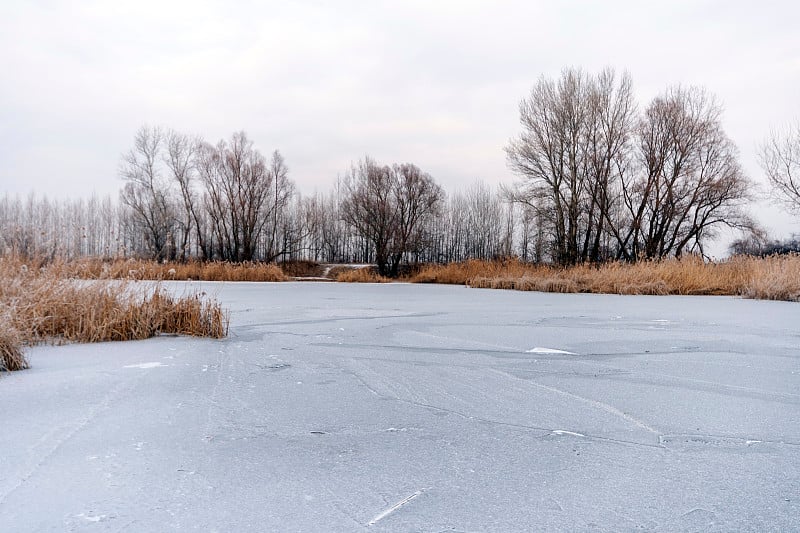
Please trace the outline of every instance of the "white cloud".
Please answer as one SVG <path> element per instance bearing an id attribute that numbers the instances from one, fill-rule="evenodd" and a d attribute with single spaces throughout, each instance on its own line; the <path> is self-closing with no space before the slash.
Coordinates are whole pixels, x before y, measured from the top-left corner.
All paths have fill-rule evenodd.
<path id="1" fill-rule="evenodd" d="M 264 152 L 281 148 L 301 190 L 326 189 L 351 162 L 367 153 L 386 161 L 413 161 L 434 174 L 448 189 L 480 178 L 492 182 L 511 180 L 501 147 L 517 132 L 517 103 L 540 75 L 556 76 L 565 65 L 594 70 L 607 66 L 630 70 L 641 104 L 671 84 L 700 84 L 717 94 L 725 106 L 725 127 L 740 147 L 746 168 L 756 176 L 755 144 L 776 124 L 800 115 L 800 41 L 795 28 L 800 9 L 794 2 L 680 2 L 586 1 L 546 2 L 506 1 L 245 2 L 201 1 L 71 2 L 4 2 L 0 8 L 0 68 L 5 73 L 0 92 L 0 191 L 80 195 L 116 192 L 118 156 L 129 147 L 134 132 L 142 123 L 163 124 L 214 140 L 244 128 Z"/>

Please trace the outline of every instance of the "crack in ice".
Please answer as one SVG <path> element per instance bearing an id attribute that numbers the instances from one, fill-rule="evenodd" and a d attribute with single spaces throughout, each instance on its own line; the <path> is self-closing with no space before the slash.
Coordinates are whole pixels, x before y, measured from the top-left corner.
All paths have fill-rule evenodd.
<path id="1" fill-rule="evenodd" d="M 409 496 L 401 500 L 391 507 L 385 510 L 379 514 L 374 517 L 367 525 L 372 526 L 385 518 L 424 493 L 426 489 L 422 489 L 415 492 Z"/>

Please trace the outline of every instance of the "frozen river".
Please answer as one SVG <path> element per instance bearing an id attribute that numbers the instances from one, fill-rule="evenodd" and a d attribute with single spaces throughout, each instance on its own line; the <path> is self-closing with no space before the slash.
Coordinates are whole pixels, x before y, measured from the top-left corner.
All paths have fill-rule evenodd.
<path id="1" fill-rule="evenodd" d="M 665 297 L 543 294 L 418 285 L 353 285 L 313 283 L 247 284 L 204 284 L 233 312 L 230 338 L 221 341 L 165 337 L 140 342 L 36 348 L 28 353 L 34 369 L 0 377 L 0 531 L 537 531 L 665 531 L 800 531 L 800 304 L 719 297 Z"/>

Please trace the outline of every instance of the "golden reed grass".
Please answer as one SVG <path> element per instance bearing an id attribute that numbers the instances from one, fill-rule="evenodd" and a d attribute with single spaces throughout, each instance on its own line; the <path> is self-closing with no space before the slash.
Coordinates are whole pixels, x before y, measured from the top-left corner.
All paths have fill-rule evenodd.
<path id="1" fill-rule="evenodd" d="M 757 273 L 743 292 L 743 296 L 751 298 L 774 300 L 800 301 L 800 255 L 785 255 L 783 256 L 774 256 L 763 260 L 757 266 Z"/>
<path id="2" fill-rule="evenodd" d="M 67 264 L 71 275 L 84 279 L 115 279 L 197 281 L 243 281 L 266 282 L 286 281 L 288 279 L 278 265 L 256 262 L 235 263 L 212 261 L 206 262 L 198 261 L 161 263 L 154 261 L 128 259 L 124 260 L 106 261 L 99 259 L 90 258 L 75 261 Z"/>
<path id="3" fill-rule="evenodd" d="M 800 256 L 790 255 L 764 258 L 740 257 L 717 263 L 707 263 L 697 257 L 686 257 L 655 262 L 645 261 L 632 264 L 624 263 L 609 263 L 598 265 L 581 265 L 569 268 L 527 264 L 516 260 L 492 261 L 475 261 L 423 268 L 411 281 L 421 283 L 439 283 L 462 284 L 479 288 L 493 288 L 548 292 L 670 295 L 739 295 L 751 298 L 800 301 Z"/>
<path id="4" fill-rule="evenodd" d="M 332 273 L 335 277 L 336 281 L 347 283 L 386 283 L 391 280 L 378 274 L 373 267 L 350 268 L 346 268 L 341 271 Z"/>
<path id="5" fill-rule="evenodd" d="M 8 321 L 10 317 L 2 317 L 3 324 L 0 328 L 0 371 L 9 371 L 20 370 L 28 368 L 28 364 L 21 349 L 21 339 L 19 334 L 15 329 L 11 327 Z"/>
<path id="6" fill-rule="evenodd" d="M 60 263 L 44 265 L 12 258 L 0 258 L 0 348 L 0 370 L 15 370 L 28 367 L 22 353 L 22 346 L 46 342 L 94 342 L 143 339 L 162 334 L 177 334 L 221 338 L 227 335 L 229 321 L 228 315 L 216 301 L 206 299 L 198 295 L 175 297 L 158 285 L 135 285 L 125 281 L 103 280 L 92 281 L 78 280 L 69 275 L 75 265 Z"/>

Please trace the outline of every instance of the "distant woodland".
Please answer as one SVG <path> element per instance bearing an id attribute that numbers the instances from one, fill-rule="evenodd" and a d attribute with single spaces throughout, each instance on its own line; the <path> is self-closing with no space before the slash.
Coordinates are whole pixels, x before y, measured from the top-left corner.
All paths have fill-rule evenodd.
<path id="1" fill-rule="evenodd" d="M 734 253 L 759 254 L 797 250 L 797 241 L 771 243 L 747 209 L 757 195 L 753 181 L 742 171 L 737 148 L 722 129 L 720 104 L 701 87 L 671 87 L 643 107 L 635 101 L 630 76 L 609 70 L 594 74 L 567 68 L 558 79 L 541 78 L 519 105 L 521 130 L 505 147 L 508 166 L 519 176 L 517 182 L 496 188 L 477 181 L 461 190 L 446 192 L 427 171 L 410 162 L 380 162 L 366 156 L 347 169 L 334 169 L 338 174 L 329 192 L 301 196 L 290 176 L 290 167 L 279 151 L 263 154 L 243 131 L 212 144 L 192 135 L 160 127 L 143 126 L 135 135 L 130 150 L 121 157 L 119 171 L 122 187 L 118 198 L 60 200 L 37 196 L 0 198 L 0 253 L 48 258 L 131 257 L 159 260 L 281 261 L 303 259 L 332 263 L 353 262 L 376 263 L 382 275 L 396 275 L 403 265 L 514 257 L 527 261 L 568 265 L 702 255 L 724 227 L 740 230 L 742 237 L 731 246 Z M 769 133 L 759 152 L 761 166 L 776 200 L 800 214 L 800 126 Z"/>

